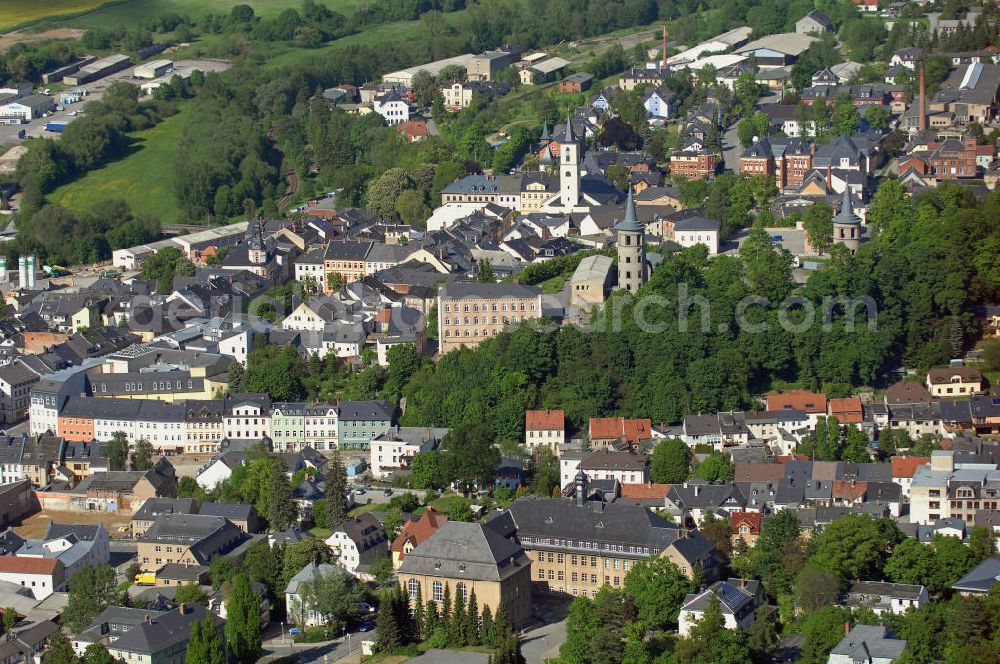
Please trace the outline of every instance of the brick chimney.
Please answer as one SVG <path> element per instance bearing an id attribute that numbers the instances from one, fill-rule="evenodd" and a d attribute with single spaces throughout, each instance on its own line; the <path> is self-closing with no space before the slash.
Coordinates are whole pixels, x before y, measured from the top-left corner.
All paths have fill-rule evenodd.
<path id="1" fill-rule="evenodd" d="M 668 61 L 667 48 L 667 26 L 665 21 L 663 28 L 662 47 L 662 70 L 667 70 L 668 66 L 667 59 Z"/>

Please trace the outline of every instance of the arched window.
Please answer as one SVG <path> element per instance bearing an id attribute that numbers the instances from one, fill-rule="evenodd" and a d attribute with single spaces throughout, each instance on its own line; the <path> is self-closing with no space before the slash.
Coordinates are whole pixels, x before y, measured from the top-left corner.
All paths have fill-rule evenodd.
<path id="1" fill-rule="evenodd" d="M 408 594 L 410 600 L 416 600 L 418 596 L 419 590 L 419 582 L 415 579 L 411 579 L 407 582 Z"/>
<path id="2" fill-rule="evenodd" d="M 432 588 L 432 597 L 433 601 L 438 602 L 443 602 L 443 585 L 441 581 L 434 581 Z"/>

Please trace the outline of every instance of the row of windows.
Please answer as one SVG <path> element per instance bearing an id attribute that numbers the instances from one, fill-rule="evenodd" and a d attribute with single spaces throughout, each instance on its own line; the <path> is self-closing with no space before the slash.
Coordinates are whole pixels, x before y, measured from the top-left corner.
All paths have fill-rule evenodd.
<path id="1" fill-rule="evenodd" d="M 436 602 L 443 602 L 444 594 L 444 584 L 440 581 L 434 581 L 432 585 L 432 599 Z M 408 595 L 411 600 L 416 600 L 419 592 L 419 582 L 415 579 L 410 579 L 407 584 L 407 589 Z M 461 596 L 464 601 L 468 600 L 469 592 L 468 586 L 463 582 L 458 582 L 455 587 L 456 593 L 456 597 Z"/>
<path id="2" fill-rule="evenodd" d="M 464 336 L 468 337 L 472 336 L 477 337 L 481 336 L 485 337 L 490 336 L 489 332 L 486 330 L 482 330 L 482 335 L 480 335 L 480 331 L 478 329 L 473 331 L 475 333 L 470 335 L 470 330 L 465 330 Z M 452 337 L 451 330 L 445 330 L 445 337 Z M 499 331 L 495 328 L 492 332 L 492 336 L 497 336 Z M 461 331 L 456 331 L 454 337 L 462 337 Z"/>
<path id="3" fill-rule="evenodd" d="M 454 305 L 444 304 L 444 312 L 470 312 L 470 306 L 469 304 L 461 305 Z M 491 305 L 484 304 L 481 311 L 486 312 L 491 310 L 494 312 L 501 311 L 505 312 L 508 311 L 508 304 L 504 303 L 500 305 L 495 303 Z M 520 311 L 535 311 L 535 304 L 526 305 L 523 301 L 520 305 Z M 479 312 L 480 308 L 478 304 L 473 304 L 471 307 L 471 312 Z M 515 303 L 510 305 L 510 311 L 518 311 L 517 304 Z"/>
<path id="4" fill-rule="evenodd" d="M 501 318 L 496 316 L 492 316 L 492 324 L 496 325 L 501 323 L 506 324 L 509 322 L 515 323 L 519 321 L 518 315 L 513 315 L 509 319 L 505 316 Z M 480 320 L 478 316 L 472 317 L 470 322 L 470 317 L 466 316 L 464 319 L 464 325 L 480 325 Z M 463 318 L 456 317 L 454 321 L 455 326 L 463 324 Z M 484 316 L 481 322 L 485 325 L 491 322 L 489 316 Z M 444 325 L 451 325 L 453 320 L 447 316 L 444 320 Z M 528 316 L 524 316 L 520 320 L 528 320 Z"/>

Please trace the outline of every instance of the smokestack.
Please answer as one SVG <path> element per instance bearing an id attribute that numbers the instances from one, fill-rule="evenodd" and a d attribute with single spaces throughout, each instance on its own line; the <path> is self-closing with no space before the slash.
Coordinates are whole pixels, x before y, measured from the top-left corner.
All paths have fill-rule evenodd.
<path id="1" fill-rule="evenodd" d="M 667 51 L 667 25 L 664 21 L 662 42 L 662 70 L 667 70 L 668 66 L 667 61 L 668 56 Z"/>
<path id="2" fill-rule="evenodd" d="M 845 631 L 845 636 L 849 636 L 850 630 L 850 625 L 849 621 L 845 621 L 844 627 Z"/>
<path id="3" fill-rule="evenodd" d="M 23 289 L 27 288 L 27 258 L 24 256 L 20 256 L 18 264 L 19 276 L 19 287 Z"/>
<path id="4" fill-rule="evenodd" d="M 927 129 L 927 118 L 926 95 L 924 65 L 921 61 L 920 70 L 919 95 L 919 115 L 918 126 L 920 131 L 923 131 Z"/>

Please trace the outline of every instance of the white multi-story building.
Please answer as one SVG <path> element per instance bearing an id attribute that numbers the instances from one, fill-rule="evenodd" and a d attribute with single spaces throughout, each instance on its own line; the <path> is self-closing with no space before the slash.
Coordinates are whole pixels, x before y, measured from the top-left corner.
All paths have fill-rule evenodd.
<path id="1" fill-rule="evenodd" d="M 371 563 L 389 554 L 387 535 L 381 524 L 375 516 L 367 512 L 345 521 L 333 527 L 333 532 L 325 542 L 337 555 L 337 564 L 354 576 L 364 577 L 368 575 L 368 568 Z"/>
<path id="2" fill-rule="evenodd" d="M 256 394 L 243 394 L 234 396 L 227 400 L 223 423 L 224 434 L 227 439 L 254 440 L 259 440 L 265 437 L 270 437 L 270 411 L 269 401 L 266 395 Z"/>
<path id="3" fill-rule="evenodd" d="M 391 126 L 401 124 L 409 120 L 409 104 L 404 97 L 394 91 L 390 91 L 378 97 L 373 100 L 373 110 L 384 118 L 387 124 Z"/>
<path id="4" fill-rule="evenodd" d="M 448 430 L 440 428 L 408 427 L 397 427 L 371 440 L 370 466 L 373 477 L 379 479 L 389 479 L 395 470 L 408 467 L 417 454 L 435 449 Z"/>
<path id="5" fill-rule="evenodd" d="M 338 412 L 336 406 L 329 404 L 320 404 L 315 406 L 307 406 L 304 410 L 304 435 L 305 445 L 310 446 L 319 451 L 332 450 L 337 449 L 338 433 L 337 427 L 338 421 Z"/>
<path id="6" fill-rule="evenodd" d="M 527 410 L 525 414 L 525 446 L 530 450 L 540 447 L 547 447 L 558 456 L 561 447 L 565 442 L 565 414 L 563 410 Z"/>

